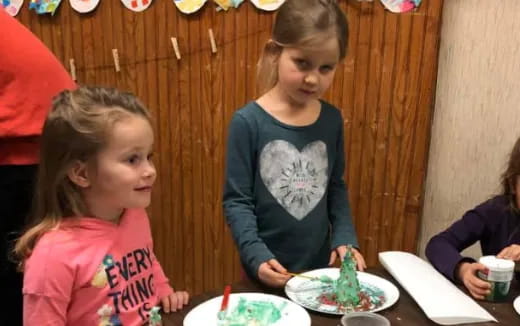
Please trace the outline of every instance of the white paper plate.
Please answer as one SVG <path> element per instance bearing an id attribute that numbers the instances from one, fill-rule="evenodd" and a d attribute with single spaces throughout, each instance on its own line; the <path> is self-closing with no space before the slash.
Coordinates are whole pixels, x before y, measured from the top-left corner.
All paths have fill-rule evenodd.
<path id="1" fill-rule="evenodd" d="M 4 8 L 5 11 L 10 15 L 14 17 L 15 16 L 18 14 L 23 4 L 23 0 L 11 0 L 9 5 L 7 7 L 3 7 L 2 2 L 4 1 L 0 1 L 0 9 Z"/>
<path id="2" fill-rule="evenodd" d="M 140 12 L 145 10 L 151 5 L 152 1 L 153 0 L 121 0 L 121 1 L 127 9 L 131 10 L 135 12 Z"/>
<path id="3" fill-rule="evenodd" d="M 267 11 L 272 11 L 276 10 L 283 4 L 285 0 L 277 0 L 271 1 L 268 3 L 263 4 L 262 1 L 263 0 L 251 0 L 252 3 L 259 9 Z"/>
<path id="4" fill-rule="evenodd" d="M 207 0 L 173 0 L 176 6 L 182 13 L 186 14 L 190 14 L 196 12 L 201 8 L 203 7 Z"/>
<path id="5" fill-rule="evenodd" d="M 520 315 L 520 296 L 519 296 L 514 300 L 513 304 L 514 308 L 519 315 Z"/>
<path id="6" fill-rule="evenodd" d="M 307 326 L 311 326 L 311 320 L 307 311 L 298 305 L 284 298 L 278 296 L 260 293 L 234 293 L 230 295 L 228 305 L 228 311 L 232 311 L 236 306 L 241 297 L 247 300 L 264 301 L 269 301 L 278 306 L 286 302 L 287 304 L 281 312 L 282 318 L 271 326 L 283 326 L 288 325 Z M 186 316 L 183 322 L 183 326 L 217 325 L 218 320 L 217 316 L 222 300 L 222 295 L 202 303 L 191 310 Z"/>
<path id="7" fill-rule="evenodd" d="M 72 8 L 76 11 L 80 13 L 87 13 L 92 11 L 96 8 L 99 3 L 100 0 L 70 0 L 70 4 Z"/>
<path id="8" fill-rule="evenodd" d="M 330 305 L 319 302 L 318 297 L 322 294 L 331 290 L 323 287 L 322 283 L 299 277 L 293 277 L 287 283 L 285 287 L 285 291 L 288 297 L 296 303 L 308 309 L 331 314 L 342 315 L 346 313 L 334 305 Z M 383 304 L 365 311 L 375 312 L 383 310 L 393 305 L 399 299 L 399 291 L 395 285 L 385 279 L 375 275 L 363 272 L 357 272 L 358 279 L 362 288 L 376 289 L 383 292 L 385 300 Z M 339 276 L 339 268 L 324 268 L 303 273 L 302 275 L 313 277 L 327 276 L 336 280 Z"/>
<path id="9" fill-rule="evenodd" d="M 385 8 L 394 13 L 404 13 L 412 10 L 416 8 L 419 3 L 420 5 L 420 1 L 406 0 L 381 0 L 381 1 L 385 7 Z"/>

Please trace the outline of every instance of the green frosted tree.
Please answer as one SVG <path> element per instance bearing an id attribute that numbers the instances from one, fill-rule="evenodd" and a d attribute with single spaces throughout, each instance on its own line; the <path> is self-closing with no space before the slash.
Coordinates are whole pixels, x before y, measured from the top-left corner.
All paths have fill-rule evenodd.
<path id="1" fill-rule="evenodd" d="M 359 296 L 360 288 L 359 282 L 357 278 L 356 269 L 356 262 L 349 247 L 340 268 L 340 275 L 335 284 L 336 290 L 336 301 L 344 306 L 355 306 L 359 304 L 360 300 Z"/>

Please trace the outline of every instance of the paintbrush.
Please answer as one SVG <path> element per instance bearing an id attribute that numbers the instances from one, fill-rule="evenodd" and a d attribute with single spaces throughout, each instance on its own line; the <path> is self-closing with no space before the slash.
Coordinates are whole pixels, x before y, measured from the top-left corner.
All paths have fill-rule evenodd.
<path id="1" fill-rule="evenodd" d="M 323 275 L 319 277 L 317 277 L 305 275 L 298 273 L 286 272 L 287 275 L 290 275 L 294 277 L 299 277 L 309 279 L 315 281 L 319 281 L 323 283 L 333 283 L 334 281 L 334 280 L 327 276 Z"/>
<path id="2" fill-rule="evenodd" d="M 223 296 L 220 309 L 217 316 L 219 320 L 222 320 L 226 318 L 228 304 L 230 292 L 231 292 L 231 287 L 230 285 L 226 285 Z"/>

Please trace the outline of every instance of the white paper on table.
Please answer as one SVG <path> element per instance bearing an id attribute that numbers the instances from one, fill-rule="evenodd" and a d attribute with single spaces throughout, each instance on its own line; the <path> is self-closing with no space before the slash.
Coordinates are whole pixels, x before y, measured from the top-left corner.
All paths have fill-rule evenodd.
<path id="1" fill-rule="evenodd" d="M 419 305 L 429 319 L 441 325 L 453 325 L 465 323 L 472 323 L 494 321 L 498 321 L 471 298 L 459 289 L 449 280 L 436 270 L 432 265 L 415 255 L 410 253 L 397 251 L 389 251 L 379 253 L 379 260 L 386 270 L 391 274 Z"/>

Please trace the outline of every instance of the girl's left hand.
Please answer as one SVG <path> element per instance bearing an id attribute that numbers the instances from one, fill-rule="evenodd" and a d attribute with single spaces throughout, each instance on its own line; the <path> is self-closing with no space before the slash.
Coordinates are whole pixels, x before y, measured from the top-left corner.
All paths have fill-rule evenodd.
<path id="1" fill-rule="evenodd" d="M 502 250 L 497 256 L 497 258 L 508 259 L 516 261 L 520 261 L 520 245 L 514 244 L 511 245 L 503 249 Z"/>
<path id="2" fill-rule="evenodd" d="M 348 249 L 346 245 L 341 245 L 331 251 L 330 259 L 329 262 L 329 266 L 333 265 L 336 260 L 337 257 L 339 256 L 342 261 Z M 357 265 L 357 269 L 360 271 L 364 271 L 366 268 L 366 264 L 364 259 L 360 252 L 355 248 L 352 248 L 351 251 L 353 255 Z"/>
<path id="3" fill-rule="evenodd" d="M 161 302 L 163 309 L 164 312 L 167 313 L 174 312 L 182 309 L 184 305 L 188 304 L 189 299 L 189 295 L 188 292 L 184 291 L 177 291 L 172 293 L 168 296 L 161 298 Z"/>

